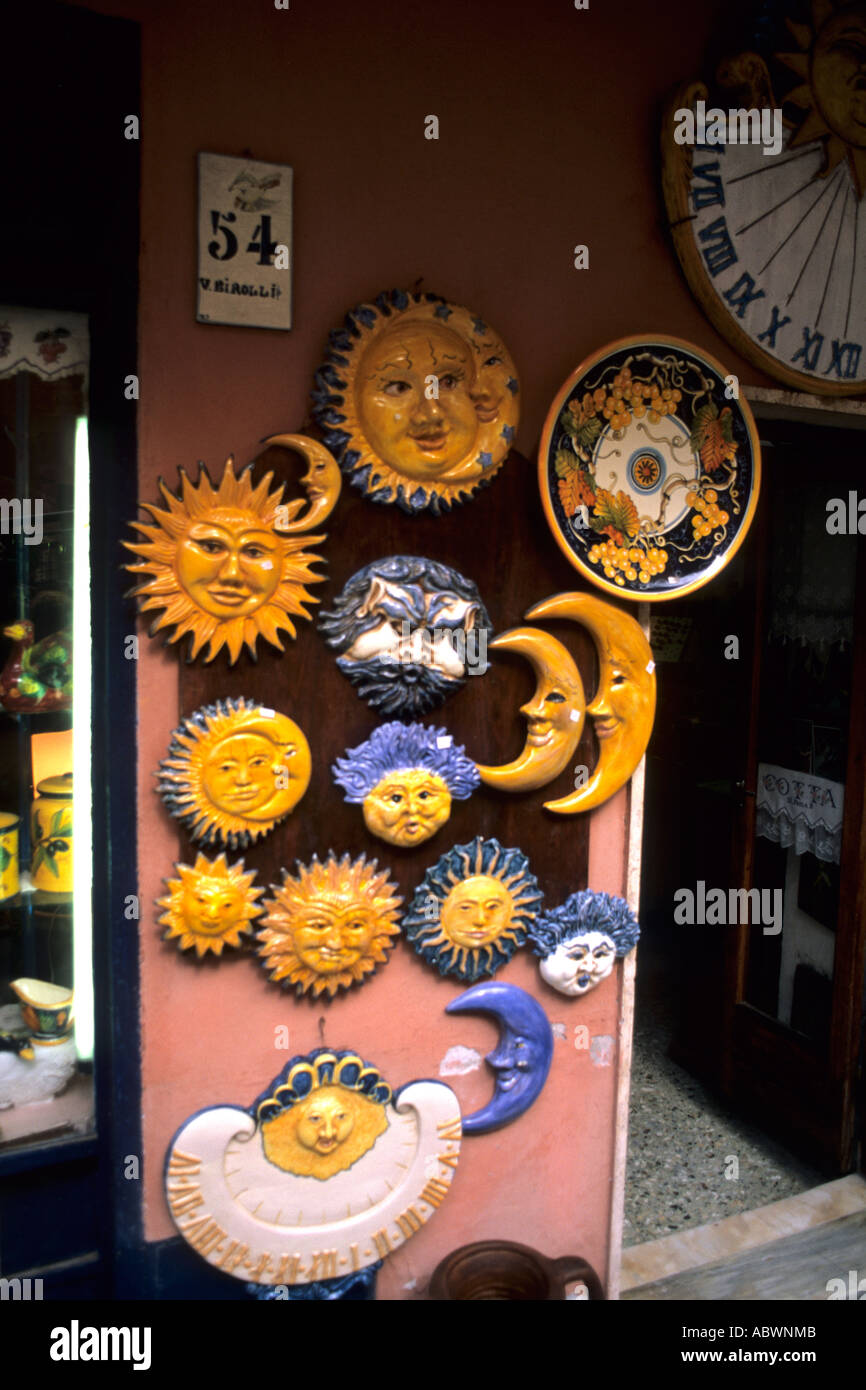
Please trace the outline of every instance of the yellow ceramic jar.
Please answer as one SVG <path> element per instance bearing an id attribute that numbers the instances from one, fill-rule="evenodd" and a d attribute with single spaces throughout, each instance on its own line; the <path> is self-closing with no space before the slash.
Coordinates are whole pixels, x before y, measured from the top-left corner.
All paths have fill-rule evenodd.
<path id="1" fill-rule="evenodd" d="M 19 872 L 18 837 L 19 817 L 9 812 L 0 812 L 0 902 L 17 894 L 19 890 Z"/>
<path id="2" fill-rule="evenodd" d="M 31 807 L 31 840 L 32 844 L 31 879 L 35 889 L 57 893 L 72 893 L 72 831 L 73 827 L 72 772 L 42 780 L 37 786 L 37 796 Z"/>

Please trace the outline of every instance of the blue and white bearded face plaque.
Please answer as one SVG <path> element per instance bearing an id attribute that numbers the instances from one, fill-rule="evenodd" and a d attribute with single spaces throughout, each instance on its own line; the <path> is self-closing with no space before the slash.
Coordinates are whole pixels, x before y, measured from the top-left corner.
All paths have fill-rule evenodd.
<path id="1" fill-rule="evenodd" d="M 482 675 L 487 668 L 487 645 L 492 633 L 491 622 L 475 584 L 450 567 L 418 556 L 391 556 L 365 566 L 348 581 L 331 610 L 320 615 L 319 628 L 329 646 L 338 653 L 337 664 L 365 700 L 383 715 L 408 719 L 431 710 L 461 688 L 468 675 Z"/>
<path id="2" fill-rule="evenodd" d="M 496 972 L 526 940 L 526 935 L 540 907 L 543 898 L 525 855 L 517 848 L 503 848 L 496 839 L 478 837 L 468 844 L 454 846 L 427 873 L 416 891 L 403 925 L 406 937 L 419 955 L 443 973 L 471 982 Z"/>
<path id="3" fill-rule="evenodd" d="M 210 1265 L 250 1284 L 294 1286 L 341 1278 L 367 1268 L 399 1248 L 433 1217 L 448 1193 L 460 1155 L 461 1119 L 457 1098 L 447 1085 L 432 1081 L 413 1081 L 394 1094 L 377 1069 L 353 1052 L 321 1049 L 293 1059 L 248 1110 L 229 1105 L 211 1106 L 190 1117 L 176 1134 L 167 1156 L 165 1186 L 168 1204 L 179 1233 Z"/>
<path id="4" fill-rule="evenodd" d="M 573 893 L 565 903 L 540 915 L 529 933 L 529 942 L 534 953 L 540 958 L 539 971 L 545 982 L 562 994 L 575 998 L 594 988 L 611 974 L 616 960 L 627 954 L 637 943 L 640 933 L 639 924 L 625 900 L 606 894 L 587 890 Z"/>
<path id="5" fill-rule="evenodd" d="M 345 801 L 362 805 L 365 824 L 371 833 L 391 844 L 410 849 L 432 837 L 450 817 L 452 799 L 466 800 L 481 783 L 477 767 L 444 729 L 390 722 L 377 728 L 366 742 L 349 751 L 332 768 L 335 781 L 346 790 Z"/>

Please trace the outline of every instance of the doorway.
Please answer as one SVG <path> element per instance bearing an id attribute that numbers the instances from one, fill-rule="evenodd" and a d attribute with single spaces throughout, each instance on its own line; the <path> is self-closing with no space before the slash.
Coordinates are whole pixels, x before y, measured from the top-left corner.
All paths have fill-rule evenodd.
<path id="1" fill-rule="evenodd" d="M 632 1105 L 625 1244 L 632 1244 L 769 1202 L 853 1170 L 861 1161 L 862 1115 L 857 1093 L 862 1035 L 866 905 L 864 901 L 863 790 L 866 690 L 866 570 L 852 495 L 862 474 L 863 432 L 777 419 L 761 419 L 764 473 L 760 505 L 748 541 L 718 579 L 691 597 L 653 610 L 651 636 L 659 684 L 659 713 L 647 759 Z M 664 1217 L 657 1210 L 663 1189 L 649 1193 L 668 1167 L 684 1185 L 681 1201 L 672 1189 Z M 833 499 L 843 499 L 856 529 L 838 526 Z"/>

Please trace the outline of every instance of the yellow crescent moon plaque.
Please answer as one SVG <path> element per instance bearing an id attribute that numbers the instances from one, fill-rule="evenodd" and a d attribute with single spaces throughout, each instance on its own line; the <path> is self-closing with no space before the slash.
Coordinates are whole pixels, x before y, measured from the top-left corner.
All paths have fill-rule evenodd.
<path id="1" fill-rule="evenodd" d="M 629 780 L 643 757 L 652 731 L 656 702 L 655 664 L 649 644 L 636 620 L 618 608 L 591 595 L 569 592 L 550 597 L 528 610 L 527 619 L 566 618 L 582 624 L 591 632 L 598 652 L 599 670 L 598 691 L 586 711 L 593 720 L 599 747 L 598 762 L 587 783 L 567 796 L 545 803 L 545 808 L 561 815 L 587 811 L 605 802 Z"/>
<path id="2" fill-rule="evenodd" d="M 538 678 L 533 698 L 520 709 L 528 724 L 524 749 L 513 762 L 497 767 L 478 765 L 479 775 L 485 784 L 511 792 L 527 791 L 543 786 L 556 778 L 572 760 L 583 730 L 586 704 L 583 684 L 575 662 L 566 648 L 550 634 L 534 628 L 516 628 L 501 635 L 490 643 L 490 648 L 523 654 L 531 663 Z"/>

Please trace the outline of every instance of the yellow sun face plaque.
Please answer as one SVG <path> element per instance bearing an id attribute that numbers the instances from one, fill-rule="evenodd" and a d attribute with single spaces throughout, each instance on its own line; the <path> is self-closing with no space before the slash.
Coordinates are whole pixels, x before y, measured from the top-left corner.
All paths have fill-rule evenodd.
<path id="1" fill-rule="evenodd" d="M 372 974 L 396 943 L 399 932 L 398 916 L 402 901 L 385 871 L 377 872 L 376 860 L 368 863 L 363 855 L 352 864 L 347 854 L 339 861 L 331 853 L 323 864 L 316 858 L 310 866 L 298 865 L 296 877 L 284 872 L 283 885 L 271 888 L 272 897 L 266 900 L 262 930 L 258 931 L 259 953 L 271 979 L 301 995 L 309 991 L 316 998 L 325 992 L 329 997 Z"/>
<path id="2" fill-rule="evenodd" d="M 285 715 L 243 699 L 224 701 L 199 709 L 174 731 L 169 753 L 160 765 L 159 790 L 171 814 L 186 826 L 193 839 L 209 844 L 222 843 L 234 851 L 263 836 L 292 811 L 307 790 L 311 773 L 310 748 L 300 727 Z"/>
<path id="3" fill-rule="evenodd" d="M 231 457 L 227 460 L 221 482 L 215 489 L 203 465 L 197 485 L 181 470 L 181 497 L 175 496 L 161 479 L 159 484 L 167 509 L 141 503 L 155 524 L 131 523 L 145 540 L 123 543 L 141 559 L 125 568 L 144 578 L 132 592 L 138 595 L 141 611 L 164 610 L 151 626 L 151 635 L 168 628 L 170 644 L 190 634 L 190 660 L 205 648 L 208 662 L 225 646 L 233 665 L 245 645 L 254 658 L 258 636 L 283 651 L 281 634 L 297 635 L 292 617 L 310 617 L 304 603 L 318 602 L 304 586 L 323 580 L 311 567 L 319 557 L 303 547 L 324 541 L 323 535 L 297 535 L 324 520 L 335 504 L 340 490 L 339 469 L 325 447 L 302 436 L 288 435 L 273 439 L 306 455 L 309 467 L 303 481 L 311 504 L 305 517 L 296 517 L 303 500 L 282 505 L 283 485 L 270 492 L 271 472 L 253 487 L 250 466 L 236 478 Z"/>
<path id="4" fill-rule="evenodd" d="M 340 1086 L 323 1085 L 295 1106 L 262 1125 L 262 1139 L 265 1156 L 271 1163 L 286 1172 L 325 1180 L 349 1168 L 370 1149 L 388 1125 L 383 1106 L 356 1092 Z"/>
<path id="5" fill-rule="evenodd" d="M 229 865 L 224 854 L 211 861 L 199 852 L 194 866 L 175 865 L 180 878 L 167 880 L 169 895 L 158 900 L 158 905 L 166 910 L 159 920 L 167 928 L 164 940 L 175 940 L 181 951 L 194 948 L 199 959 L 210 951 L 219 956 L 225 945 L 240 946 L 242 934 L 248 932 L 262 908 L 256 901 L 264 891 L 262 887 L 252 888 L 255 871 L 245 872 L 243 861 Z"/>
<path id="6" fill-rule="evenodd" d="M 331 334 L 328 358 L 316 376 L 313 413 L 346 476 L 375 502 L 394 503 L 412 514 L 429 509 L 435 515 L 466 499 L 499 470 L 511 447 L 519 420 L 519 385 L 513 361 L 500 336 L 476 314 L 433 295 L 392 291 L 356 308 L 347 316 L 345 329 Z"/>

